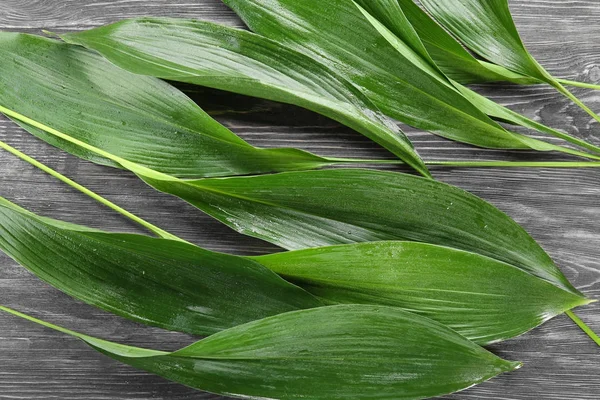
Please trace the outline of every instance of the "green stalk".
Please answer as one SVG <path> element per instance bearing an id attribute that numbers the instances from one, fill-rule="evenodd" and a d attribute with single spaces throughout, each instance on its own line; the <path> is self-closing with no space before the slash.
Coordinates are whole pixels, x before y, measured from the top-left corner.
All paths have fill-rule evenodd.
<path id="1" fill-rule="evenodd" d="M 152 232 L 159 237 L 172 240 L 184 241 L 183 239 L 171 234 L 118 206 L 107 199 L 79 184 L 40 162 L 5 143 L 0 140 L 0 147 L 41 170 L 54 177 L 95 200 L 119 213 L 142 226 Z"/>
<path id="2" fill-rule="evenodd" d="M 585 332 L 599 347 L 600 345 L 600 337 L 588 326 L 576 315 L 571 311 L 566 311 L 566 314 Z"/>
<path id="3" fill-rule="evenodd" d="M 571 86 L 578 87 L 595 90 L 600 90 L 600 85 L 581 82 L 568 80 L 564 79 L 556 79 L 560 84 Z"/>
<path id="4" fill-rule="evenodd" d="M 478 161 L 467 161 L 425 160 L 424 162 L 427 166 L 456 167 L 462 168 L 465 167 L 490 167 L 513 168 L 600 168 L 600 162 L 589 161 L 573 162 L 564 161 L 532 162 L 510 161 L 496 161 L 492 160 Z M 331 158 L 327 158 L 327 160 L 341 163 L 364 164 L 395 165 L 403 165 L 404 163 L 400 160 L 393 159 L 385 160 L 361 159 Z"/>
<path id="5" fill-rule="evenodd" d="M 597 121 L 600 122 L 600 116 L 594 112 L 586 105 L 567 89 L 559 82 L 554 79 L 551 84 L 561 93 L 571 100 L 581 108 L 585 111 Z"/>

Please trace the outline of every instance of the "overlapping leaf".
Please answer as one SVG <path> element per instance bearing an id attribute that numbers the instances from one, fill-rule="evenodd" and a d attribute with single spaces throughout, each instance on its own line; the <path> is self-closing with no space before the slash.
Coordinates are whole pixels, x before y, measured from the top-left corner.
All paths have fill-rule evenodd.
<path id="1" fill-rule="evenodd" d="M 485 59 L 516 73 L 534 80 L 547 83 L 572 100 L 599 122 L 600 117 L 596 114 L 572 94 L 555 78 L 543 68 L 527 50 L 520 36 L 513 20 L 507 0 L 497 0 L 493 1 L 485 0 L 423 0 L 422 3 L 431 14 L 447 29 L 457 37 L 470 49 Z"/>
<path id="2" fill-rule="evenodd" d="M 180 197 L 239 232 L 269 241 L 288 249 L 293 249 L 367 241 L 400 240 L 420 241 L 462 249 L 492 257 L 524 269 L 563 288 L 578 293 L 556 267 L 550 258 L 524 230 L 507 216 L 486 202 L 459 189 L 437 182 L 408 175 L 356 169 L 292 172 L 261 176 L 196 180 L 182 180 L 123 159 L 21 115 L 10 112 L 10 116 L 65 141 L 110 160 L 134 173 L 158 190 Z"/>
<path id="3" fill-rule="evenodd" d="M 320 306 L 321 302 L 301 289 L 288 283 L 260 264 L 249 259 L 211 252 L 185 243 L 136 235 L 111 234 L 36 216 L 0 198 L 0 249 L 16 260 L 43 280 L 78 299 L 136 321 L 172 330 L 205 335 L 214 333 L 240 324 L 289 311 Z"/>
<path id="4" fill-rule="evenodd" d="M 299 62 L 287 55 L 318 60 L 357 85 L 383 112 L 408 124 L 458 140 L 486 147 L 507 148 L 531 148 L 520 136 L 508 132 L 496 124 L 453 89 L 442 84 L 408 60 L 400 57 L 368 22 L 351 1 L 318 2 L 292 1 L 228 1 L 252 28 L 265 37 L 204 22 L 179 19 L 147 18 L 122 21 L 115 24 L 79 33 L 61 35 L 68 42 L 82 45 L 99 52 L 116 64 L 132 72 L 207 86 L 290 103 L 289 94 L 271 93 L 270 87 L 281 87 L 278 71 L 289 71 L 293 64 L 304 65 L 304 61 Z M 268 84 L 269 90 L 256 82 L 257 77 Z M 326 88 L 331 87 L 331 82 L 320 82 Z M 283 43 L 274 42 L 264 37 L 275 39 Z M 306 54 L 295 53 L 290 47 Z M 286 81 L 285 86 L 297 87 Z M 304 12 L 308 13 L 312 20 L 308 20 Z M 215 79 L 215 75 L 229 78 Z M 232 78 L 234 66 L 236 79 Z"/>
<path id="5" fill-rule="evenodd" d="M 194 180 L 182 180 L 131 162 L 73 138 L 68 135 L 18 114 L 10 113 L 12 117 L 76 146 L 104 157 L 129 170 L 158 190 L 180 197 L 239 232 L 269 241 L 288 249 L 293 249 L 367 241 L 398 240 L 418 241 L 458 248 L 489 256 L 522 268 L 561 287 L 578 293 L 556 267 L 550 258 L 524 230 L 507 216 L 486 202 L 457 188 L 423 178 L 402 174 L 355 169 L 293 172 L 264 176 Z"/>
<path id="6" fill-rule="evenodd" d="M 88 336 L 47 323 L 4 307 L 0 307 L 4 311 L 80 339 L 97 351 L 122 362 L 198 389 L 222 395 L 253 399 L 318 399 L 322 400 L 375 399 L 419 399 L 452 393 L 482 382 L 500 374 L 518 369 L 521 363 L 505 361 L 462 337 L 448 328 L 429 319 L 393 308 L 357 305 L 327 307 L 283 314 L 229 329 L 177 351 L 170 353 L 122 345 Z"/>
<path id="7" fill-rule="evenodd" d="M 145 166 L 180 177 L 197 177 L 245 174 L 320 167 L 329 163 L 325 159 L 294 149 L 259 149 L 249 145 L 203 112 L 195 103 L 173 87 L 159 80 L 129 73 L 114 66 L 99 56 L 83 49 L 40 37 L 2 32 L 0 36 L 0 84 L 3 89 L 0 93 L 0 105 L 14 109 L 33 118 L 69 132 L 72 136 Z M 110 160 L 88 152 L 27 125 L 30 132 L 57 146 L 98 163 L 114 165 Z"/>
<path id="8" fill-rule="evenodd" d="M 313 0 L 225 0 L 253 31 L 317 58 L 342 74 L 348 79 L 364 89 L 368 97 L 385 113 L 410 125 L 433 132 L 451 139 L 483 147 L 494 148 L 529 148 L 541 151 L 561 151 L 582 156 L 586 155 L 508 131 L 489 118 L 486 114 L 537 130 L 543 125 L 529 120 L 489 100 L 472 93 L 466 98 L 443 74 L 434 62 L 397 2 L 393 0 L 337 0 L 325 2 Z M 396 42 L 390 45 L 390 39 L 377 30 L 356 4 L 377 16 L 395 35 Z M 599 148 L 560 132 L 544 127 L 543 131 L 599 152 Z M 114 44 L 113 35 L 107 38 L 99 34 L 82 33 L 94 37 L 88 44 L 83 38 L 80 42 L 89 47 L 99 49 L 94 42 L 99 37 Z"/>
<path id="9" fill-rule="evenodd" d="M 441 27 L 412 0 L 383 0 L 391 1 L 402 9 L 403 13 L 416 31 L 433 60 L 448 77 L 463 84 L 494 81 L 508 81 L 523 84 L 530 84 L 539 83 L 538 79 L 528 77 L 509 70 L 501 66 L 478 60 L 470 53 L 445 30 Z M 378 13 L 378 17 L 382 23 L 396 33 L 394 27 L 395 19 L 389 16 L 381 18 L 382 13 Z M 373 3 L 383 3 L 378 0 Z"/>
<path id="10" fill-rule="evenodd" d="M 427 170 L 409 141 L 397 126 L 379 112 L 375 106 L 356 87 L 324 65 L 300 53 L 284 47 L 277 43 L 245 31 L 206 22 L 153 18 L 146 18 L 134 21 L 125 21 L 77 36 L 71 34 L 61 35 L 66 41 L 79 44 L 85 42 L 124 69 L 140 74 L 196 84 L 300 106 L 327 116 L 352 128 L 386 148 L 421 173 L 427 175 Z M 96 39 L 93 35 L 107 35 L 107 42 Z M 132 46 L 119 47 L 118 40 L 123 40 Z"/>
<path id="11" fill-rule="evenodd" d="M 241 233 L 263 239 L 288 249 L 297 249 L 356 242 L 395 240 L 405 240 L 431 243 L 479 253 L 514 265 L 568 290 L 575 291 L 540 246 L 516 223 L 503 213 L 488 203 L 460 189 L 441 183 L 404 174 L 355 169 L 311 171 L 254 177 L 230 178 L 180 182 L 143 178 L 150 184 L 158 189 L 178 196 Z"/>
<path id="12" fill-rule="evenodd" d="M 258 149 L 248 144 L 207 115 L 191 100 L 175 88 L 157 79 L 130 73 L 116 67 L 98 55 L 78 47 L 35 36 L 2 32 L 0 36 L 0 84 L 3 89 L 0 93 L 0 105 L 66 132 L 76 138 L 140 165 L 183 178 L 238 175 L 317 168 L 335 162 L 295 149 Z M 86 159 L 103 164 L 116 165 L 109 160 L 27 125 L 21 126 L 50 143 Z M 340 105 L 350 113 L 350 106 Z M 330 99 L 331 107 L 336 107 L 334 100 Z M 341 105 L 344 94 L 339 94 Z"/>
<path id="13" fill-rule="evenodd" d="M 247 258 L 210 252 L 186 243 L 143 236 L 107 233 L 34 215 L 5 200 L 0 198 L 0 249 L 45 281 L 73 297 L 138 322 L 187 333 L 207 335 L 247 322 L 289 311 L 312 308 L 334 303 L 358 303 L 399 307 L 428 317 L 445 324 L 476 343 L 485 344 L 517 336 L 569 309 L 589 303 L 583 297 L 564 290 L 513 266 L 471 253 L 433 245 L 397 241 L 335 246 Z M 267 268 L 293 283 L 289 285 Z M 318 297 L 313 296 L 292 284 L 296 284 Z"/>
<path id="14" fill-rule="evenodd" d="M 589 303 L 589 301 L 537 278 L 513 266 L 477 254 L 421 243 L 394 241 L 327 247 L 262 256 L 253 258 L 277 273 L 329 303 L 379 304 L 398 307 L 423 315 L 446 325 L 462 335 L 480 344 L 487 344 L 514 337 L 571 308 Z"/>
<path id="15" fill-rule="evenodd" d="M 565 140 L 594 152 L 600 152 L 600 147 L 594 145 L 583 140 L 549 127 L 525 117 L 467 88 L 461 84 L 448 78 L 438 66 L 429 53 L 427 49 L 409 22 L 403 11 L 396 0 L 354 0 L 365 16 L 369 21 L 390 44 L 402 54 L 407 52 L 406 46 L 408 45 L 421 56 L 421 62 L 429 72 L 441 82 L 457 89 L 460 93 L 480 110 L 492 117 L 501 121 L 530 128 Z M 544 142 L 536 141 L 527 138 L 523 140 L 529 144 L 531 148 L 542 151 L 558 150 L 564 152 L 585 157 L 598 159 L 600 157 L 589 154 L 581 154 L 580 152 L 554 146 Z M 361 5 L 368 5 L 366 10 Z"/>

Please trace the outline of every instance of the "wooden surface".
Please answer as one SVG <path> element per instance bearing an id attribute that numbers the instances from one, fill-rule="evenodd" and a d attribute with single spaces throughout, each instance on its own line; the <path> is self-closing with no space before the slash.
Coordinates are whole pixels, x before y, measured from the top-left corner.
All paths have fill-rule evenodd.
<path id="1" fill-rule="evenodd" d="M 466 189 L 489 200 L 522 224 L 545 248 L 574 284 L 589 295 L 600 299 L 600 170 L 568 170 L 434 169 L 436 178 Z M 0 315 L 0 399 L 216 399 L 220 397 L 199 392 L 117 363 L 87 348 L 79 341 L 6 315 Z M 530 333 L 490 348 L 505 358 L 524 361 L 523 369 L 445 399 L 600 399 L 600 350 L 566 317 L 562 315 Z M 238 254 L 255 254 L 278 250 L 270 245 L 235 233 L 177 199 L 153 191 L 130 174 L 82 161 L 40 142 L 0 116 L 0 138 L 143 217 L 203 247 Z M 251 143 L 263 147 L 296 146 L 324 155 L 377 157 L 386 153 L 362 137 L 331 121 L 301 109 L 194 87 L 193 95 L 204 108 Z M 526 44 L 543 65 L 558 76 L 600 83 L 600 0 L 511 0 L 511 6 Z M 43 29 L 60 32 L 84 29 L 129 17 L 151 15 L 201 18 L 241 26 L 237 17 L 217 0 L 0 0 L 0 29 L 38 33 Z M 84 305 L 41 282 L 6 256 L 0 254 L 0 303 L 86 333 L 125 343 L 170 350 L 192 342 L 192 337 L 140 326 Z M 0 195 L 40 214 L 113 231 L 139 232 L 137 227 L 91 200 L 3 151 L 0 155 Z M 478 89 L 520 112 L 600 145 L 600 127 L 590 117 L 549 88 L 488 85 Z M 491 152 L 447 141 L 406 127 L 420 153 L 427 159 L 480 159 L 555 160 L 557 156 L 529 153 Z M 600 303 L 578 311 L 582 318 L 600 333 Z M 594 109 L 600 113 L 600 92 L 575 90 Z"/>

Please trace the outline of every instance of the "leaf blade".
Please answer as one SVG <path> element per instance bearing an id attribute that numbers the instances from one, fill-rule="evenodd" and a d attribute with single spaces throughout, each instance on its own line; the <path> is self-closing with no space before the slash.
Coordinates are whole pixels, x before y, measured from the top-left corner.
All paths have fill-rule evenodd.
<path id="1" fill-rule="evenodd" d="M 3 89 L 0 93 L 0 105 L 25 115 L 32 119 L 66 132 L 76 138 L 149 168 L 183 178 L 197 178 L 211 176 L 241 175 L 299 169 L 317 168 L 331 163 L 320 157 L 295 149 L 261 149 L 251 146 L 209 116 L 190 99 L 175 88 L 157 79 L 133 74 L 116 67 L 101 57 L 78 47 L 31 35 L 2 32 L 0 36 L 0 67 L 3 71 L 0 81 Z M 119 168 L 119 164 L 19 121 L 21 126 L 39 138 L 80 157 L 101 164 Z"/>
<path id="2" fill-rule="evenodd" d="M 297 105 L 322 114 L 350 127 L 378 143 L 399 157 L 422 174 L 427 175 L 427 170 L 407 138 L 392 122 L 379 113 L 378 109 L 353 85 L 324 65 L 300 53 L 284 47 L 278 43 L 246 31 L 200 21 L 164 18 L 141 18 L 133 20 L 127 20 L 93 30 L 61 36 L 65 41 L 94 49 L 122 68 L 136 73 L 205 86 Z"/>
<path id="3" fill-rule="evenodd" d="M 337 0 L 326 2 L 311 0 L 224 0 L 223 2 L 233 9 L 252 30 L 319 59 L 336 69 L 354 83 L 365 88 L 366 95 L 386 114 L 405 123 L 450 139 L 486 148 L 523 149 L 530 148 L 534 141 L 522 135 L 507 131 L 487 116 L 484 112 L 454 89 L 443 74 L 434 75 L 429 70 L 437 68 L 398 4 L 390 0 L 370 1 Z M 358 4 L 373 12 L 379 12 L 382 19 L 390 24 L 397 34 L 402 35 L 401 43 L 419 55 L 421 61 L 415 62 L 414 54 L 405 49 L 399 53 L 373 26 L 355 5 Z M 536 148 L 542 149 L 545 142 L 540 142 Z M 429 63 L 431 68 L 424 68 L 422 63 Z"/>
<path id="4" fill-rule="evenodd" d="M 428 244 L 409 242 L 374 242 L 303 250 L 256 257 L 254 259 L 280 275 L 330 304 L 346 303 L 375 304 L 398 307 L 427 317 L 444 324 L 469 339 L 481 345 L 485 345 L 517 336 L 574 307 L 589 304 L 588 300 L 561 289 L 513 266 L 476 254 Z"/>
<path id="5" fill-rule="evenodd" d="M 90 304 L 135 321 L 171 330 L 203 335 L 211 334 L 247 322 L 284 312 L 323 305 L 316 298 L 282 279 L 261 265 L 249 259 L 212 252 L 185 243 L 137 235 L 111 234 L 37 216 L 1 198 L 0 203 L 0 249 L 40 278 L 71 296 Z"/>
<path id="6" fill-rule="evenodd" d="M 445 327 L 425 318 L 391 308 L 352 305 L 329 307 L 284 314 L 240 326 L 220 333 L 173 353 L 162 353 L 119 345 L 60 328 L 2 307 L 2 310 L 82 339 L 95 349 L 117 360 L 189 386 L 214 393 L 244 398 L 299 399 L 303 398 L 336 399 L 357 399 L 361 398 L 384 399 L 419 399 L 458 391 L 519 367 L 519 363 L 504 361 Z M 339 362 L 346 358 L 353 362 Z"/>

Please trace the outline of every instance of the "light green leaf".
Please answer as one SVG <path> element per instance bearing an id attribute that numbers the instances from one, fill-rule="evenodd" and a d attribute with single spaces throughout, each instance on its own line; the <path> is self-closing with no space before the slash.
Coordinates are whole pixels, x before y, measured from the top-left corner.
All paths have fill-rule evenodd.
<path id="1" fill-rule="evenodd" d="M 271 172 L 287 170 L 317 168 L 331 163 L 324 159 L 295 149 L 258 149 L 248 144 L 207 115 L 190 99 L 173 87 L 157 79 L 133 74 L 116 67 L 101 57 L 79 47 L 44 38 L 23 34 L 1 32 L 0 37 L 0 85 L 3 89 L 0 93 L 0 104 L 58 129 L 68 131 L 71 136 L 137 163 L 176 176 L 190 178 Z M 113 162 L 32 127 L 21 124 L 25 129 L 52 144 L 91 161 L 116 166 Z"/>
<path id="2" fill-rule="evenodd" d="M 512 371 L 520 367 L 520 363 L 503 360 L 459 335 L 445 326 L 423 317 L 393 308 L 356 305 L 321 308 L 283 314 L 229 329 L 175 352 L 169 353 L 121 345 L 67 330 L 1 306 L 4 311 L 80 339 L 98 351 L 119 361 L 195 388 L 222 395 L 253 399 L 317 399 L 321 400 L 376 399 L 419 399 L 452 393 L 482 382 L 502 373 Z"/>
<path id="3" fill-rule="evenodd" d="M 345 303 L 378 304 L 398 307 L 430 318 L 448 326 L 467 338 L 483 345 L 515 337 L 570 309 L 591 302 L 531 275 L 513 266 L 476 254 L 428 244 L 396 241 L 327 247 L 254 257 L 259 262 L 328 303 Z"/>
<path id="4" fill-rule="evenodd" d="M 289 311 L 320 306 L 321 302 L 298 287 L 288 283 L 257 262 L 245 258 L 211 252 L 186 243 L 137 235 L 111 234 L 34 215 L 7 201 L 0 198 L 0 249 L 40 278 L 77 299 L 135 321 L 172 330 L 204 335 L 211 334 L 243 323 Z"/>

